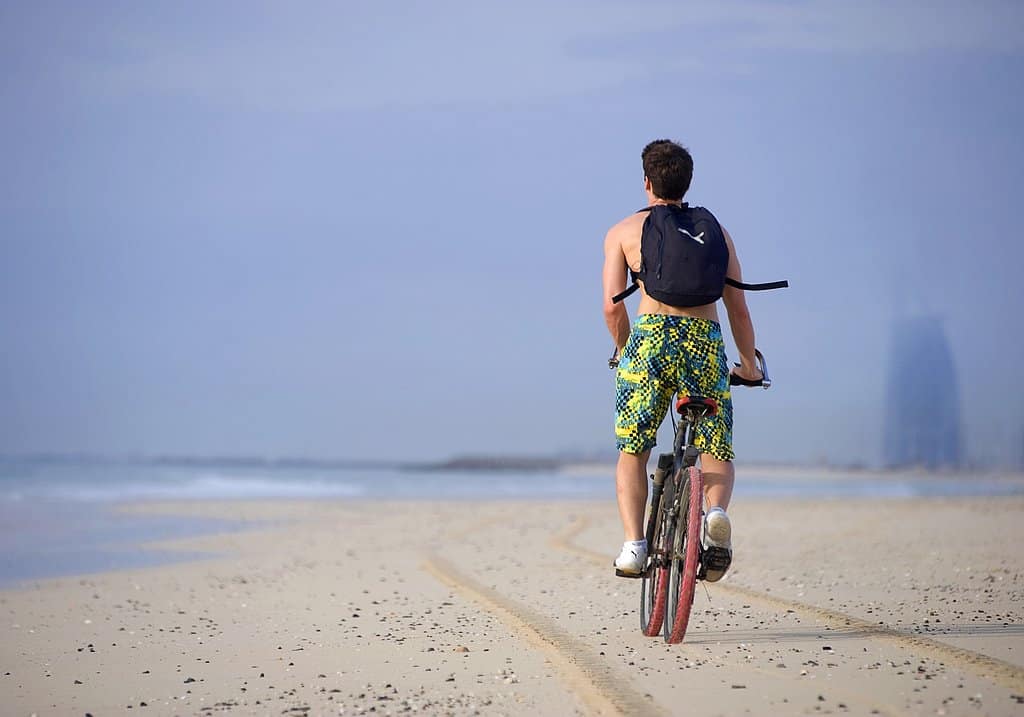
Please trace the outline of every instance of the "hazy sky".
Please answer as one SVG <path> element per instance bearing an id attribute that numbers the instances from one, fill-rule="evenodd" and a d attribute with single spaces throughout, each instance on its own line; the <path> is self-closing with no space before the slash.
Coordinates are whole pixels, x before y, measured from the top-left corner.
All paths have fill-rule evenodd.
<path id="1" fill-rule="evenodd" d="M 749 282 L 789 278 L 791 290 L 749 296 L 759 342 L 776 379 L 773 390 L 736 392 L 736 448 L 742 459 L 878 461 L 892 321 L 924 313 L 942 316 L 956 362 L 968 453 L 976 460 L 1008 461 L 1024 452 L 1024 296 L 1019 194 L 1024 186 L 1024 7 L 1016 2 L 527 2 L 516 3 L 433 2 L 4 3 L 0 15 L 0 453 L 60 451 L 428 458 L 463 452 L 545 453 L 570 449 L 611 451 L 614 386 L 604 362 L 612 347 L 601 317 L 602 238 L 607 227 L 643 204 L 639 150 L 654 137 L 680 140 L 696 158 L 690 201 L 711 208 L 733 235 Z"/>

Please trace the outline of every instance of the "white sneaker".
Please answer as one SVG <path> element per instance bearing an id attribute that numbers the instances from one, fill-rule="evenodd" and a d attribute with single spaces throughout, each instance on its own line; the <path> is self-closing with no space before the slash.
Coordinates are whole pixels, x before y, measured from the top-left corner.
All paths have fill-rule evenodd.
<path id="1" fill-rule="evenodd" d="M 716 582 L 724 576 L 730 567 L 732 558 L 731 537 L 731 524 L 725 510 L 719 507 L 713 507 L 707 513 L 705 519 L 703 564 L 705 569 L 705 575 L 704 579 L 708 582 Z"/>
<path id="2" fill-rule="evenodd" d="M 625 543 L 619 555 L 614 562 L 614 566 L 617 572 L 630 576 L 637 576 L 641 574 L 645 567 L 647 559 L 647 549 L 643 544 Z"/>

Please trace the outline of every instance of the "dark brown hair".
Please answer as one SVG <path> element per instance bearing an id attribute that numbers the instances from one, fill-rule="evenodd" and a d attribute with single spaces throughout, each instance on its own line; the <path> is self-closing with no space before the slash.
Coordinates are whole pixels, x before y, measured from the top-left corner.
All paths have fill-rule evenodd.
<path id="1" fill-rule="evenodd" d="M 691 155 L 686 148 L 673 141 L 663 139 L 651 142 L 643 149 L 641 157 L 645 176 L 650 180 L 654 195 L 661 199 L 673 201 L 681 200 L 689 188 L 692 179 L 693 163 Z"/>

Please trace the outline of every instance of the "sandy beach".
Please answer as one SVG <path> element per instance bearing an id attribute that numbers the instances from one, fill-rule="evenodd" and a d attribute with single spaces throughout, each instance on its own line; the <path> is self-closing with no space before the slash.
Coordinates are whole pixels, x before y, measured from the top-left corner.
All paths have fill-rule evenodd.
<path id="1" fill-rule="evenodd" d="M 3 715 L 209 714 L 300 715 L 406 714 L 503 715 L 760 715 L 765 714 L 1024 715 L 1024 498 L 741 502 L 732 509 L 737 557 L 727 581 L 698 589 L 686 643 L 674 647 L 638 633 L 638 582 L 614 578 L 609 564 L 621 538 L 612 502 L 245 501 L 137 504 L 124 509 L 137 513 L 253 520 L 248 530 L 160 544 L 162 549 L 209 552 L 209 557 L 188 562 L 33 582 L 0 592 L 0 701 Z"/>

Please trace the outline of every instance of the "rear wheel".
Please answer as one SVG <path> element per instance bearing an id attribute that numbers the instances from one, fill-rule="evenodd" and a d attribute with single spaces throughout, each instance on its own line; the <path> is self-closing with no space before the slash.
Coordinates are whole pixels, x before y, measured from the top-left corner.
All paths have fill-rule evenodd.
<path id="1" fill-rule="evenodd" d="M 680 513 L 672 543 L 666 614 L 664 625 L 664 635 L 667 642 L 678 643 L 683 640 L 688 624 L 694 596 L 699 557 L 699 549 L 703 496 L 703 475 L 697 467 L 691 467 L 686 470 L 679 506 Z"/>
<path id="2" fill-rule="evenodd" d="M 671 548 L 673 532 L 673 525 L 666 516 L 663 507 L 671 505 L 673 493 L 671 481 L 666 481 L 663 493 L 656 508 L 649 519 L 656 521 L 654 536 L 649 552 L 651 556 L 651 565 L 643 577 L 641 587 L 641 630 L 645 636 L 657 636 L 662 627 L 668 602 L 669 569 L 667 557 Z"/>

